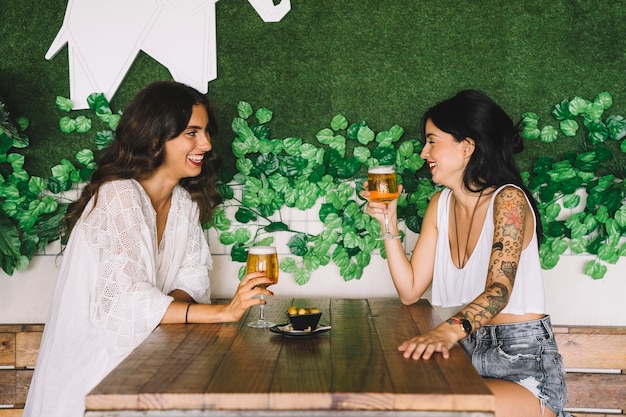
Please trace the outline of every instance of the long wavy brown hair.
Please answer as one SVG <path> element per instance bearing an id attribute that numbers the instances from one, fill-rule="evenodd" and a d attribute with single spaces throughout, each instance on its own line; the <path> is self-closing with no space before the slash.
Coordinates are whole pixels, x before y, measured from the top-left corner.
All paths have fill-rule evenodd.
<path id="1" fill-rule="evenodd" d="M 207 97 L 191 87 L 174 81 L 159 81 L 149 85 L 137 94 L 123 112 L 115 133 L 115 138 L 102 155 L 89 183 L 85 186 L 79 198 L 69 206 L 64 219 L 68 236 L 92 197 L 97 197 L 100 186 L 109 181 L 120 179 L 134 179 L 139 181 L 149 177 L 163 163 L 165 154 L 165 142 L 179 136 L 187 127 L 192 114 L 192 106 L 201 105 L 205 107 L 209 116 L 209 122 L 206 130 L 211 136 L 217 132 L 217 128 L 211 105 Z M 199 209 L 199 221 L 203 224 L 211 220 L 214 208 L 221 203 L 222 199 L 215 185 L 215 180 L 222 160 L 212 151 L 204 155 L 201 173 L 197 176 L 182 179 L 179 184 L 189 192 L 193 201 L 197 202 Z"/>

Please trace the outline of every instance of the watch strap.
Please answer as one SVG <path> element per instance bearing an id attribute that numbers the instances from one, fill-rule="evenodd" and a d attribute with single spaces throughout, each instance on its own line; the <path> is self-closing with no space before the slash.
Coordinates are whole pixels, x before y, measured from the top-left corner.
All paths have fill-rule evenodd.
<path id="1" fill-rule="evenodd" d="M 448 319 L 448 322 L 460 325 L 461 329 L 468 335 L 472 333 L 473 329 L 473 327 L 471 323 L 468 319 L 464 318 L 460 318 L 455 316 L 453 316 Z"/>

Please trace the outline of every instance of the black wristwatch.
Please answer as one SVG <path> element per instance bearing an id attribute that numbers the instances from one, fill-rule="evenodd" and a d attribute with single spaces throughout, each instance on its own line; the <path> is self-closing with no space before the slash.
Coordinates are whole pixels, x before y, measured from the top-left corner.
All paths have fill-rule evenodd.
<path id="1" fill-rule="evenodd" d="M 462 330 L 468 335 L 472 333 L 473 328 L 471 322 L 467 319 L 466 318 L 460 319 L 457 317 L 453 316 L 448 319 L 448 321 L 458 324 L 460 324 Z"/>

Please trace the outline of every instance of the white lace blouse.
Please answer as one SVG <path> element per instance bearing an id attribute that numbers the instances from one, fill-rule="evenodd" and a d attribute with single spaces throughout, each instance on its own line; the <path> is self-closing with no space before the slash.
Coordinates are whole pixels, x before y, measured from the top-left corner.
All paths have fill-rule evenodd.
<path id="1" fill-rule="evenodd" d="M 156 215 L 149 198 L 140 184 L 133 180 L 117 180 L 101 185 L 96 202 L 92 199 L 74 228 L 64 253 L 50 313 L 45 329 L 23 417 L 83 417 L 85 395 L 149 335 L 159 323 L 173 298 L 166 295 L 175 289 L 184 290 L 199 303 L 210 303 L 210 287 L 208 272 L 212 264 L 207 242 L 198 220 L 198 209 L 186 190 L 179 186 L 174 189 L 171 206 L 161 244 L 157 246 Z"/>

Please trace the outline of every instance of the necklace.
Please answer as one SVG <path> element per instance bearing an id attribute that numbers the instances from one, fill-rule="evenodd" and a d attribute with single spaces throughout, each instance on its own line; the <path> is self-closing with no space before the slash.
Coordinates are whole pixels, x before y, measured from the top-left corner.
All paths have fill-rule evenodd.
<path id="1" fill-rule="evenodd" d="M 463 269 L 467 261 L 467 250 L 472 229 L 475 214 L 480 201 L 484 190 L 481 191 L 473 209 L 472 214 L 470 220 L 468 232 L 465 247 L 463 259 L 461 261 L 461 253 L 460 249 L 458 229 L 456 203 L 456 197 L 454 203 L 454 208 L 455 232 L 457 251 L 457 258 L 460 263 L 459 269 Z"/>

